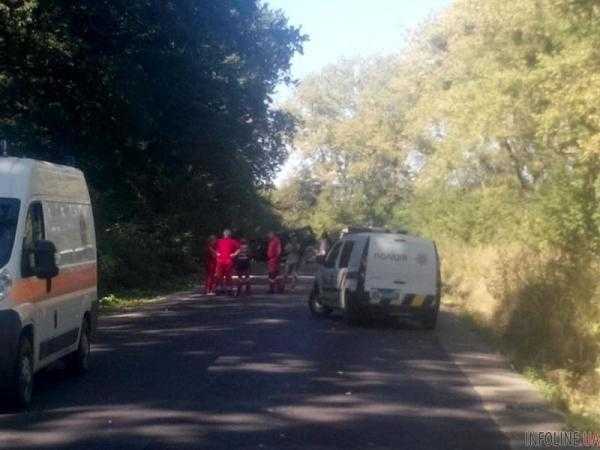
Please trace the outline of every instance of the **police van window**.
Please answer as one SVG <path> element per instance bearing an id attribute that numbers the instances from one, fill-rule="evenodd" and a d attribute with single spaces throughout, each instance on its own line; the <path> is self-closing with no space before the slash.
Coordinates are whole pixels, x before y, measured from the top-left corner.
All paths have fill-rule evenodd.
<path id="1" fill-rule="evenodd" d="M 333 268 L 337 259 L 342 243 L 343 242 L 337 242 L 333 247 L 327 256 L 324 266 L 327 268 Z"/>
<path id="2" fill-rule="evenodd" d="M 354 241 L 347 241 L 344 245 L 341 255 L 340 261 L 339 268 L 347 268 L 351 257 L 354 245 Z"/>
<path id="3" fill-rule="evenodd" d="M 34 257 L 34 253 L 35 243 L 45 239 L 44 217 L 41 203 L 35 202 L 30 205 L 27 215 L 25 226 L 25 231 L 23 241 L 23 251 L 21 267 L 23 277 L 29 277 L 35 274 L 33 270 L 35 264 Z"/>

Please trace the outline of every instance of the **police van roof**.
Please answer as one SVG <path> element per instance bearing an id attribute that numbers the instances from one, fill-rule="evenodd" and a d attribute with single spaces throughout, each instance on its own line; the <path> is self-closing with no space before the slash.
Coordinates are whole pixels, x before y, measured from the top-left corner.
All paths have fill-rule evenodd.
<path id="1" fill-rule="evenodd" d="M 372 227 L 364 227 L 354 226 L 352 227 L 348 227 L 341 231 L 343 235 L 352 234 L 374 233 L 381 234 L 408 234 L 407 230 L 390 230 L 386 228 Z"/>
<path id="2" fill-rule="evenodd" d="M 385 239 L 394 236 L 398 236 L 403 240 L 407 242 L 426 242 L 435 246 L 435 242 L 429 239 L 414 235 L 409 234 L 406 230 L 391 230 L 383 228 L 369 227 L 349 227 L 342 231 L 340 239 L 350 238 L 350 236 L 355 236 L 364 235 L 370 238 L 380 238 Z"/>

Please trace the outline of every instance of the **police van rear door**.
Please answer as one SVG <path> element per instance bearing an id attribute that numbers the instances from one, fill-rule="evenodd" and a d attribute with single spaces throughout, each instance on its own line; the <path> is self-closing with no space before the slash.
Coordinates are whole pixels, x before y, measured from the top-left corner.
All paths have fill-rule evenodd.
<path id="1" fill-rule="evenodd" d="M 407 245 L 409 262 L 409 273 L 408 282 L 406 286 L 408 293 L 424 296 L 435 296 L 437 292 L 437 286 L 438 264 L 435 248 L 433 242 L 417 238 L 413 238 Z"/>
<path id="2" fill-rule="evenodd" d="M 370 294 L 371 300 L 401 301 L 410 282 L 411 275 L 407 237 L 393 234 L 378 234 L 371 236 L 367 264 L 367 271 L 365 279 L 365 288 Z"/>

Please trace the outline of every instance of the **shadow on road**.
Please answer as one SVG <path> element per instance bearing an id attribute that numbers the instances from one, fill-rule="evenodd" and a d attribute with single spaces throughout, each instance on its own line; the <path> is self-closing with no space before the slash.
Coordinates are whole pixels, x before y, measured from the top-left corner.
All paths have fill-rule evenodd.
<path id="1" fill-rule="evenodd" d="M 462 374 L 437 341 L 437 335 L 409 323 L 400 327 L 384 322 L 352 329 L 337 318 L 318 320 L 310 319 L 304 298 L 297 296 L 279 296 L 242 299 L 211 298 L 190 294 L 170 302 L 103 318 L 94 354 L 94 369 L 83 378 L 65 378 L 59 368 L 39 376 L 34 408 L 28 413 L 0 415 L 0 448 L 39 449 L 146 449 L 150 448 L 263 449 L 365 449 L 503 448 L 507 445 Z"/>

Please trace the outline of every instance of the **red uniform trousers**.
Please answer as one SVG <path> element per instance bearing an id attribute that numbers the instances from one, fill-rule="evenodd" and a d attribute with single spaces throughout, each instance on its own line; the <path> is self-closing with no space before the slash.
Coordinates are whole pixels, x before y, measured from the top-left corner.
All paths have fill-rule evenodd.
<path id="1" fill-rule="evenodd" d="M 205 289 L 206 293 L 214 292 L 215 285 L 216 265 L 216 261 L 213 257 L 205 260 L 204 264 L 205 270 Z"/>
<path id="2" fill-rule="evenodd" d="M 217 261 L 216 266 L 215 279 L 216 277 L 216 285 L 220 286 L 224 284 L 227 289 L 231 289 L 232 285 L 233 265 L 233 261 L 231 260 L 228 261 L 222 260 L 221 261 Z"/>

